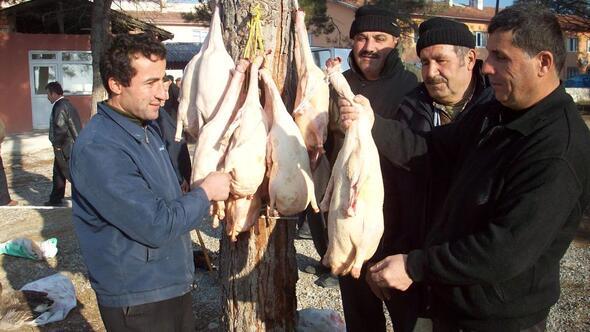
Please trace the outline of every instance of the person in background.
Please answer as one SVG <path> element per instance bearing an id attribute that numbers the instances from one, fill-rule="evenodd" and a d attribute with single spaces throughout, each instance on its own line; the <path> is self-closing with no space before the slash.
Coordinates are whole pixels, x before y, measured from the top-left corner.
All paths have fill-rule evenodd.
<path id="1" fill-rule="evenodd" d="M 185 193 L 190 190 L 190 180 L 192 169 L 190 155 L 186 141 L 183 136 L 180 142 L 175 142 L 176 123 L 169 114 L 162 108 L 161 108 L 156 122 L 161 132 L 161 136 L 163 140 L 169 155 L 183 192 Z M 168 86 L 174 85 L 172 81 L 172 76 L 168 75 L 164 77 L 164 90 L 169 91 Z M 163 106 L 168 99 L 168 91 L 167 93 L 166 101 L 161 103 Z"/>
<path id="2" fill-rule="evenodd" d="M 189 232 L 197 227 L 209 214 L 210 200 L 225 200 L 229 197 L 230 174 L 215 172 L 208 175 L 199 186 L 183 195 L 156 123 L 162 103 L 166 97 L 163 80 L 166 64 L 166 48 L 153 35 L 143 34 L 115 35 L 111 45 L 100 58 L 101 78 L 109 96 L 107 100 L 98 104 L 97 112 L 81 133 L 74 147 L 71 163 L 73 190 L 73 223 L 92 287 L 96 294 L 101 317 L 107 331 L 195 331 L 192 303 L 191 288 L 194 278 L 193 257 Z"/>
<path id="3" fill-rule="evenodd" d="M 65 194 L 66 180 L 71 181 L 69 166 L 70 155 L 75 141 L 82 127 L 78 112 L 68 99 L 64 98 L 62 86 L 57 82 L 51 82 L 46 85 L 47 98 L 53 105 L 50 117 L 49 136 L 54 152 L 54 160 L 52 182 L 52 190 L 49 197 L 49 200 L 44 203 L 45 206 L 65 206 L 63 199 Z"/>
<path id="4" fill-rule="evenodd" d="M 431 221 L 423 247 L 387 257 L 370 268 L 370 277 L 376 285 L 405 291 L 415 282 L 424 282 L 432 291 L 433 331 L 545 331 L 548 313 L 560 296 L 560 261 L 572 240 L 590 200 L 590 133 L 571 97 L 566 92 L 559 78 L 566 57 L 564 37 L 557 17 L 547 9 L 531 4 L 508 7 L 493 17 L 488 28 L 489 36 L 487 48 L 489 54 L 481 70 L 488 76 L 494 91 L 495 99 L 468 113 L 462 120 L 434 128 L 428 133 L 414 133 L 396 120 L 375 121 L 373 132 L 377 144 L 392 159 L 400 159 L 395 150 L 405 149 L 408 168 L 419 168 L 429 163 L 434 177 L 442 177 L 448 180 L 437 184 L 445 187 L 446 195 L 444 202 Z M 340 100 L 343 127 L 348 127 L 358 116 L 358 112 L 371 112 L 367 99 L 357 95 L 356 100 L 365 106 L 359 110 Z M 414 144 L 398 145 L 402 138 Z"/>
<path id="5" fill-rule="evenodd" d="M 11 199 L 10 194 L 8 190 L 8 185 L 6 176 L 2 160 L 1 153 L 0 154 L 0 206 L 14 206 L 19 205 L 17 201 Z M 2 119 L 0 117 L 0 151 L 1 149 L 1 145 L 4 140 L 6 133 L 5 125 Z"/>
<path id="6" fill-rule="evenodd" d="M 163 107 L 170 116 L 176 124 L 179 102 L 179 93 L 180 91 L 177 85 L 173 83 L 174 78 L 170 75 L 165 75 L 165 81 L 168 82 L 168 99 L 164 103 Z"/>
<path id="7" fill-rule="evenodd" d="M 180 77 L 179 77 L 175 79 L 175 83 L 178 88 L 180 89 L 181 87 L 182 82 L 182 78 Z"/>

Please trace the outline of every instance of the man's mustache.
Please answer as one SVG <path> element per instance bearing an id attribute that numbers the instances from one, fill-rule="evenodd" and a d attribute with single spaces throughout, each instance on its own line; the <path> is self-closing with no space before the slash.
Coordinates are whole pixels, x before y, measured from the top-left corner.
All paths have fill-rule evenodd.
<path id="1" fill-rule="evenodd" d="M 447 81 L 444 77 L 440 76 L 437 76 L 432 78 L 428 78 L 424 81 L 425 83 L 426 84 L 435 84 L 446 83 Z"/>
<path id="2" fill-rule="evenodd" d="M 361 57 L 367 57 L 376 59 L 380 58 L 380 54 L 375 52 L 369 51 L 361 51 L 359 55 Z"/>

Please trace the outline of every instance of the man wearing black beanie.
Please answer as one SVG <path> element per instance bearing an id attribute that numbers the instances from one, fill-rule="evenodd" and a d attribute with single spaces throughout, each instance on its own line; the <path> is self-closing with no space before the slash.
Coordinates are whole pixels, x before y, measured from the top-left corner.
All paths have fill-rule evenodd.
<path id="1" fill-rule="evenodd" d="M 417 248 L 389 256 L 370 268 L 368 275 L 378 290 L 395 289 L 405 291 L 417 283 L 425 283 L 430 291 L 434 331 L 508 331 L 520 332 L 545 331 L 548 314 L 560 295 L 560 262 L 572 240 L 590 200 L 590 132 L 559 79 L 566 57 L 563 32 L 557 17 L 547 9 L 526 4 L 508 7 L 493 17 L 488 28 L 488 56 L 481 68 L 492 84 L 495 99 L 467 110 L 478 96 L 467 89 L 458 101 L 450 103 L 457 91 L 444 76 L 449 67 L 442 48 L 435 44 L 418 47 L 424 70 L 431 78 L 431 90 L 439 93 L 432 103 L 445 99 L 446 111 L 457 114 L 448 125 L 434 127 L 430 132 L 414 131 L 401 121 L 376 119 L 372 131 L 377 146 L 388 159 L 405 166 L 409 172 L 431 176 L 428 184 L 445 195 L 434 197 L 435 202 L 427 205 L 428 233 Z M 371 112 L 369 103 L 360 95 L 354 100 L 364 107 L 353 107 L 343 101 L 339 102 L 343 127 L 348 128 L 361 112 Z M 468 68 L 472 66 L 469 51 L 462 59 Z M 416 99 L 415 104 L 424 103 L 424 99 Z M 414 109 L 429 109 L 428 104 Z M 429 33 L 427 28 L 420 36 Z"/>
<path id="2" fill-rule="evenodd" d="M 348 59 L 350 69 L 343 73 L 355 94 L 361 94 L 369 99 L 376 113 L 385 118 L 393 118 L 404 95 L 417 86 L 417 76 L 408 70 L 400 58 L 397 47 L 400 41 L 400 29 L 394 13 L 379 7 L 369 5 L 358 8 L 350 30 L 352 49 Z M 385 320 L 382 301 L 373 295 L 362 275 L 358 280 L 349 276 L 339 277 L 339 281 L 345 318 L 348 331 L 385 331 Z M 340 128 L 339 121 L 338 98 L 335 92 L 331 90 L 330 117 L 330 128 L 326 145 L 328 159 L 333 163 L 343 143 L 344 133 Z M 381 164 L 385 190 L 385 200 L 384 205 L 385 233 L 391 233 L 391 228 L 387 226 L 392 220 L 393 211 L 388 208 L 391 204 L 390 198 L 392 194 L 390 190 L 392 181 L 390 175 L 394 166 L 382 157 Z M 416 313 L 408 315 L 404 307 L 388 306 L 395 331 L 411 331 L 416 321 Z M 318 222 L 311 220 L 310 225 Z M 382 258 L 375 256 L 375 260 Z"/>
<path id="3" fill-rule="evenodd" d="M 419 28 L 419 37 L 416 48 L 422 64 L 422 78 L 424 82 L 406 95 L 393 119 L 416 132 L 429 132 L 434 127 L 460 120 L 475 107 L 490 100 L 493 94 L 485 77 L 480 73 L 481 61 L 476 59 L 475 46 L 475 39 L 465 24 L 449 19 L 436 17 L 424 21 Z M 418 172 L 409 170 L 400 158 L 387 158 L 394 166 L 389 173 L 391 180 L 389 187 L 391 193 L 390 204 L 385 207 L 392 211 L 388 227 L 392 230 L 383 236 L 382 243 L 376 258 L 381 259 L 389 255 L 404 253 L 421 247 L 427 228 L 426 220 L 439 209 L 444 193 L 431 183 L 444 183 L 444 177 L 430 178 L 431 171 Z M 393 310 L 404 308 L 406 319 L 429 315 L 426 309 L 429 305 L 426 290 L 419 284 L 414 284 L 406 293 L 396 290 L 379 288 L 370 278 L 366 278 L 367 283 L 377 297 L 386 300 L 385 304 Z M 400 141 L 393 152 L 402 156 L 409 141 Z M 372 133 L 379 149 L 379 142 L 387 139 L 380 134 Z M 380 118 L 376 115 L 376 123 Z"/>

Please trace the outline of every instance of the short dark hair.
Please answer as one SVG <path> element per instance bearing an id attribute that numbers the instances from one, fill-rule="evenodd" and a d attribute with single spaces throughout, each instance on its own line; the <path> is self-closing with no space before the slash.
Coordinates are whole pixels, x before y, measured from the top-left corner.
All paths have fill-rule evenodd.
<path id="1" fill-rule="evenodd" d="M 129 87 L 132 77 L 136 74 L 136 70 L 132 67 L 131 62 L 133 56 L 139 53 L 147 58 L 151 58 L 151 56 L 155 56 L 159 59 L 166 59 L 166 50 L 164 46 L 153 34 L 145 33 L 139 34 L 120 34 L 114 37 L 110 46 L 100 58 L 100 71 L 102 82 L 109 95 L 113 92 L 108 87 L 108 79 L 113 78 L 119 82 L 124 86 Z"/>
<path id="2" fill-rule="evenodd" d="M 493 17 L 488 28 L 488 33 L 511 31 L 513 35 L 512 41 L 513 45 L 523 50 L 531 57 L 542 51 L 547 51 L 551 52 L 554 58 L 556 71 L 559 73 L 563 67 L 565 62 L 565 45 L 563 33 L 559 24 L 557 17 L 547 9 L 537 5 L 525 4 L 519 4 L 508 7 L 497 14 Z"/>
<path id="3" fill-rule="evenodd" d="M 168 81 L 172 82 L 174 78 L 173 77 L 172 75 L 165 75 L 163 79 L 164 82 L 168 82 Z"/>
<path id="4" fill-rule="evenodd" d="M 61 85 L 57 82 L 49 82 L 45 87 L 45 89 L 47 92 L 56 93 L 61 96 L 62 94 L 63 96 L 63 90 Z"/>

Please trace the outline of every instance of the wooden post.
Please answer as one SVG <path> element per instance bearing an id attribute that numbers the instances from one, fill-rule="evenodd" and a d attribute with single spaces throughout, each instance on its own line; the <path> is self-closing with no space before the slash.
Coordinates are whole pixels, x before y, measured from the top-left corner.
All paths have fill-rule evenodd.
<path id="1" fill-rule="evenodd" d="M 268 219 L 262 216 L 250 232 L 239 235 L 237 243 L 231 243 L 223 231 L 220 248 L 220 276 L 222 288 L 223 331 L 293 331 L 295 327 L 297 266 L 294 245 L 295 223 L 291 221 Z M 295 93 L 296 80 L 293 56 L 293 32 L 291 16 L 292 5 L 290 0 L 220 0 L 222 22 L 224 29 L 224 39 L 229 52 L 235 60 L 242 54 L 248 34 L 247 25 L 250 18 L 249 13 L 251 5 L 260 4 L 262 11 L 262 26 L 265 48 L 272 49 L 271 64 L 265 65 L 272 70 L 275 81 L 283 94 L 288 109 L 292 110 Z"/>

